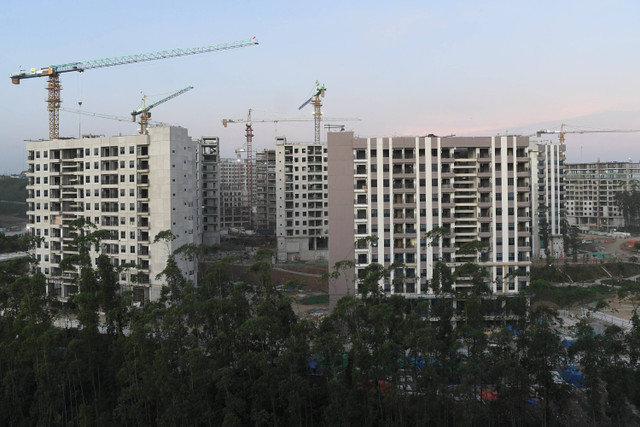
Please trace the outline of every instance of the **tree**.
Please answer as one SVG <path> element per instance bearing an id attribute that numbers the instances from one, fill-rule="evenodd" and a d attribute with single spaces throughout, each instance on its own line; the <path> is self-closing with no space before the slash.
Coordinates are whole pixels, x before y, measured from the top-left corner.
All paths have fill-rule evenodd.
<path id="1" fill-rule="evenodd" d="M 434 227 L 433 229 L 425 233 L 424 238 L 428 240 L 430 246 L 440 246 L 441 240 L 449 236 L 451 232 L 449 228 L 445 227 Z"/>

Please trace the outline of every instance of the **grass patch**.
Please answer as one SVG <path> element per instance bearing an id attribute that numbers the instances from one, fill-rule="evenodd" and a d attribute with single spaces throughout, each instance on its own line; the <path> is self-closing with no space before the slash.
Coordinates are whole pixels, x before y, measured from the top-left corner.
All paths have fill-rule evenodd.
<path id="1" fill-rule="evenodd" d="M 615 277 L 618 276 L 627 277 L 635 275 L 640 274 L 640 265 L 631 263 L 623 263 L 618 262 L 614 263 L 607 263 L 603 265 L 605 269 Z"/>
<path id="2" fill-rule="evenodd" d="M 558 287 L 544 280 L 534 280 L 528 288 L 528 292 L 532 294 L 532 303 L 540 301 L 549 301 L 557 304 L 562 307 L 569 307 L 583 303 L 602 299 L 606 296 L 613 294 L 615 290 L 609 286 L 601 285 L 596 285 L 588 287 L 568 286 Z"/>
<path id="3" fill-rule="evenodd" d="M 565 283 L 570 281 L 569 277 L 575 282 L 587 282 L 609 277 L 602 268 L 603 266 L 612 276 L 617 277 L 621 275 L 624 277 L 640 274 L 640 264 L 616 262 L 610 262 L 602 264 L 593 264 L 550 266 L 534 266 L 531 270 L 531 276 L 532 280 L 542 280 L 554 283 Z"/>
<path id="4" fill-rule="evenodd" d="M 306 305 L 310 305 L 329 304 L 329 295 L 313 295 L 315 296 L 310 296 L 306 297 L 301 300 L 301 304 Z"/>

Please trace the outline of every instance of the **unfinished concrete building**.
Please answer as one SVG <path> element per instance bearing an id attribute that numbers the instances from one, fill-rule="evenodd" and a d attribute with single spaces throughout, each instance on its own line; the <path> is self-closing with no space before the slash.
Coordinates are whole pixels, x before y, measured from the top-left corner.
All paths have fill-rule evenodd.
<path id="1" fill-rule="evenodd" d="M 247 182 L 247 166 L 246 162 L 230 158 L 222 158 L 219 164 L 220 168 L 220 227 L 223 229 L 243 229 L 250 228 L 250 213 Z"/>
<path id="2" fill-rule="evenodd" d="M 566 164 L 566 196 L 567 219 L 570 224 L 578 226 L 583 231 L 609 231 L 626 226 L 623 212 L 617 202 L 616 194 L 623 191 L 630 191 L 634 185 L 640 184 L 640 163 L 626 162 L 599 162 Z"/>
<path id="3" fill-rule="evenodd" d="M 278 138 L 276 142 L 276 166 L 277 228 L 278 262 L 326 260 L 328 255 L 328 222 L 327 145 L 320 143 L 288 143 L 285 138 Z"/>
<path id="4" fill-rule="evenodd" d="M 202 243 L 209 245 L 220 243 L 220 176 L 219 137 L 202 137 L 200 141 L 198 162 L 199 176 L 200 201 L 199 205 L 201 210 L 202 226 Z"/>
<path id="5" fill-rule="evenodd" d="M 129 263 L 136 266 L 119 273 L 118 282 L 122 288 L 132 290 L 135 300 L 142 302 L 159 298 L 164 281 L 156 277 L 165 267 L 168 255 L 182 244 L 199 244 L 197 175 L 196 166 L 196 145 L 187 134 L 187 130 L 179 127 L 157 127 L 149 129 L 149 135 L 32 141 L 27 142 L 28 162 L 28 226 L 32 234 L 42 238 L 42 242 L 34 249 L 34 254 L 39 262 L 38 267 L 47 278 L 49 294 L 65 299 L 78 292 L 78 271 L 63 271 L 60 263 L 65 258 L 79 252 L 74 240 L 75 234 L 71 226 L 73 221 L 82 218 L 111 234 L 102 241 L 100 250 L 108 256 L 115 267 Z M 196 263 L 178 258 L 179 266 L 189 279 L 196 280 Z M 177 237 L 173 240 L 154 243 L 154 239 L 160 232 L 168 230 Z M 99 253 L 93 249 L 91 259 L 93 266 Z"/>
<path id="6" fill-rule="evenodd" d="M 276 192 L 276 151 L 272 149 L 266 149 L 261 152 L 256 152 L 254 171 L 255 176 L 254 195 L 253 199 L 255 207 L 253 218 L 253 224 L 255 229 L 259 232 L 270 234 L 275 234 L 277 213 Z"/>

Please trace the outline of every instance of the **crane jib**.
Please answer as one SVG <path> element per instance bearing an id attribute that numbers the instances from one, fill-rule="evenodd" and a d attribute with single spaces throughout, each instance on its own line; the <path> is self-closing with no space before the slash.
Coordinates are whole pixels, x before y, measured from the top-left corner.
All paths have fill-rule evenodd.
<path id="1" fill-rule="evenodd" d="M 79 72 L 90 69 L 121 65 L 132 63 L 149 61 L 181 56 L 191 55 L 221 50 L 226 50 L 259 44 L 255 36 L 254 38 L 238 41 L 185 49 L 180 48 L 140 54 L 91 60 L 86 61 L 55 65 L 39 69 L 21 70 L 17 73 L 10 74 L 10 77 L 15 83 L 22 79 L 48 76 L 57 73 L 61 73 L 79 71 Z"/>

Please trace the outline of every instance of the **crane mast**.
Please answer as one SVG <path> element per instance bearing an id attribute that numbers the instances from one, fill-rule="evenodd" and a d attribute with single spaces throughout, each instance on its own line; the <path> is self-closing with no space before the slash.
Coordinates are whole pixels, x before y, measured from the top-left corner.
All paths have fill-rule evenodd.
<path id="1" fill-rule="evenodd" d="M 156 106 L 166 102 L 193 89 L 193 86 L 189 86 L 173 93 L 168 96 L 153 103 L 148 106 L 145 105 L 146 101 L 146 94 L 143 98 L 141 107 L 131 112 L 132 120 L 133 118 L 134 123 L 137 115 L 140 115 L 140 127 L 139 134 L 148 134 L 148 123 L 151 116 L 150 110 Z"/>
<path id="2" fill-rule="evenodd" d="M 86 70 L 162 59 L 231 49 L 251 46 L 259 44 L 255 36 L 250 39 L 192 48 L 180 48 L 147 53 L 70 63 L 50 66 L 38 69 L 23 70 L 9 75 L 13 84 L 19 84 L 24 79 L 40 77 L 48 77 L 47 95 L 47 108 L 49 112 L 49 139 L 55 139 L 59 137 L 59 111 L 61 102 L 61 93 L 60 74 L 68 72 L 82 72 Z"/>
<path id="3" fill-rule="evenodd" d="M 321 111 L 322 103 L 321 98 L 325 97 L 326 85 L 320 85 L 316 80 L 316 86 L 313 95 L 297 109 L 300 110 L 310 103 L 314 106 L 314 120 L 315 124 L 314 141 L 316 144 L 320 143 L 320 135 Z"/>
<path id="4" fill-rule="evenodd" d="M 247 186 L 248 208 L 248 216 L 249 228 L 252 229 L 253 227 L 253 218 L 252 214 L 253 208 L 253 184 L 252 143 L 254 134 L 253 133 L 251 117 L 251 108 L 248 112 L 247 122 L 245 126 L 245 133 L 247 148 Z"/>

